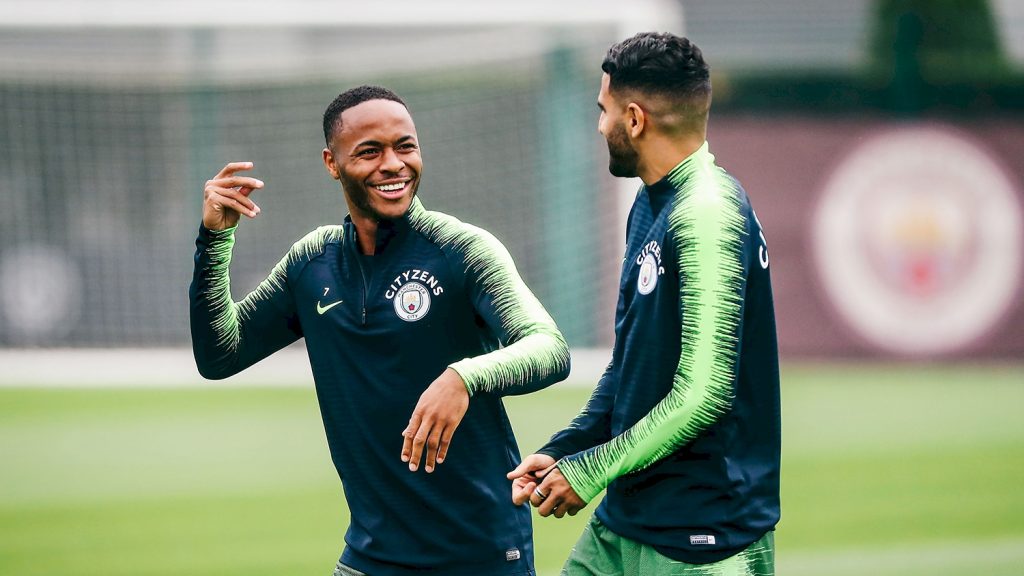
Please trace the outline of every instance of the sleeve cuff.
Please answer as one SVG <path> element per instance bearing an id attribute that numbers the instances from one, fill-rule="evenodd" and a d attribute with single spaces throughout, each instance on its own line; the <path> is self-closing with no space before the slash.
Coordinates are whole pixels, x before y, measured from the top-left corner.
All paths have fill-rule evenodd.
<path id="1" fill-rule="evenodd" d="M 470 384 L 471 381 L 467 374 L 467 371 L 464 365 L 465 361 L 460 361 L 449 365 L 448 367 L 455 371 L 461 378 L 471 399 L 474 394 L 474 387 Z"/>
<path id="2" fill-rule="evenodd" d="M 237 225 L 232 227 L 221 230 L 212 230 L 204 226 L 204 224 L 200 223 L 199 232 L 200 236 L 212 239 L 220 239 L 233 236 L 234 233 L 237 228 Z"/>
<path id="3" fill-rule="evenodd" d="M 591 502 L 605 487 L 585 480 L 583 472 L 580 463 L 571 457 L 564 457 L 557 461 L 556 466 L 579 497 L 582 500 L 587 503 Z"/>

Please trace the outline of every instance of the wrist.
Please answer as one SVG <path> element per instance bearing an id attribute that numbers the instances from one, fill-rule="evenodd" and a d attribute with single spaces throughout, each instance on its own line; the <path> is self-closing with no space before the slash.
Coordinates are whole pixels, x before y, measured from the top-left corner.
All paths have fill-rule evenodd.
<path id="1" fill-rule="evenodd" d="M 455 364 L 451 364 L 446 370 L 446 372 L 450 372 L 451 379 L 459 383 L 465 390 L 470 398 L 473 396 L 474 391 L 469 383 L 458 370 Z"/>
<path id="2" fill-rule="evenodd" d="M 200 232 L 211 237 L 222 237 L 232 235 L 236 229 L 238 225 L 221 228 L 211 228 L 207 226 L 205 222 L 201 222 L 200 227 Z"/>

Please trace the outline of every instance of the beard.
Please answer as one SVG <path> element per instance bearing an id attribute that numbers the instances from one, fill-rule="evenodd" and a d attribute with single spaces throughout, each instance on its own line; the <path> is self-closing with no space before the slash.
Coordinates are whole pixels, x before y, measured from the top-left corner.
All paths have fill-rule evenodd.
<path id="1" fill-rule="evenodd" d="M 606 137 L 609 153 L 609 171 L 613 176 L 630 178 L 638 176 L 638 155 L 636 151 L 630 144 L 625 128 L 619 125 Z"/>
<path id="2" fill-rule="evenodd" d="M 413 186 L 403 202 L 404 207 L 401 213 L 396 213 L 394 204 L 384 203 L 380 198 L 376 198 L 364 182 L 351 178 L 341 171 L 341 181 L 343 189 L 355 208 L 364 215 L 370 217 L 376 221 L 391 220 L 402 217 L 418 191 L 419 179 L 414 175 Z M 375 205 L 382 202 L 381 206 Z"/>

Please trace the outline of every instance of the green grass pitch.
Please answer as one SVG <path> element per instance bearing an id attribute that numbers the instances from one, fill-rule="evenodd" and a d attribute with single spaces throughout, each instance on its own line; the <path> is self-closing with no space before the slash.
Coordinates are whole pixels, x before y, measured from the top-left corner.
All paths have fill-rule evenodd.
<path id="1" fill-rule="evenodd" d="M 341 548 L 347 513 L 329 457 L 312 388 L 215 388 L 123 390 L 0 389 L 0 575 L 199 576 L 328 575 Z M 783 517 L 776 536 L 779 575 L 871 575 L 878 576 L 1020 575 L 1024 554 L 1024 366 L 984 367 L 933 367 L 788 364 L 783 377 Z M 529 452 L 575 415 L 588 393 L 586 388 L 559 386 L 507 402 L 523 452 Z M 535 521 L 538 570 L 541 575 L 555 575 L 593 507 L 572 518 Z"/>

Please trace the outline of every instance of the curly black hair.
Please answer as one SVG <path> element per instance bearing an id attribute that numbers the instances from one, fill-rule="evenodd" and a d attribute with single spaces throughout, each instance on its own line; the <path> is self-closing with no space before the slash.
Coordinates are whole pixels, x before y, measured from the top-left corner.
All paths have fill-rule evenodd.
<path id="1" fill-rule="evenodd" d="M 326 109 L 323 116 L 323 130 L 326 143 L 330 147 L 332 134 L 341 128 L 341 115 L 346 110 L 364 102 L 377 99 L 390 100 L 401 104 L 408 109 L 408 105 L 394 92 L 384 87 L 371 85 L 364 85 L 348 90 L 337 96 Z"/>
<path id="2" fill-rule="evenodd" d="M 707 96 L 711 93 L 710 69 L 698 47 L 686 38 L 669 33 L 644 32 L 613 45 L 609 50 L 600 68 L 611 77 L 609 85 L 611 91 L 634 90 L 664 96 L 690 98 Z"/>

